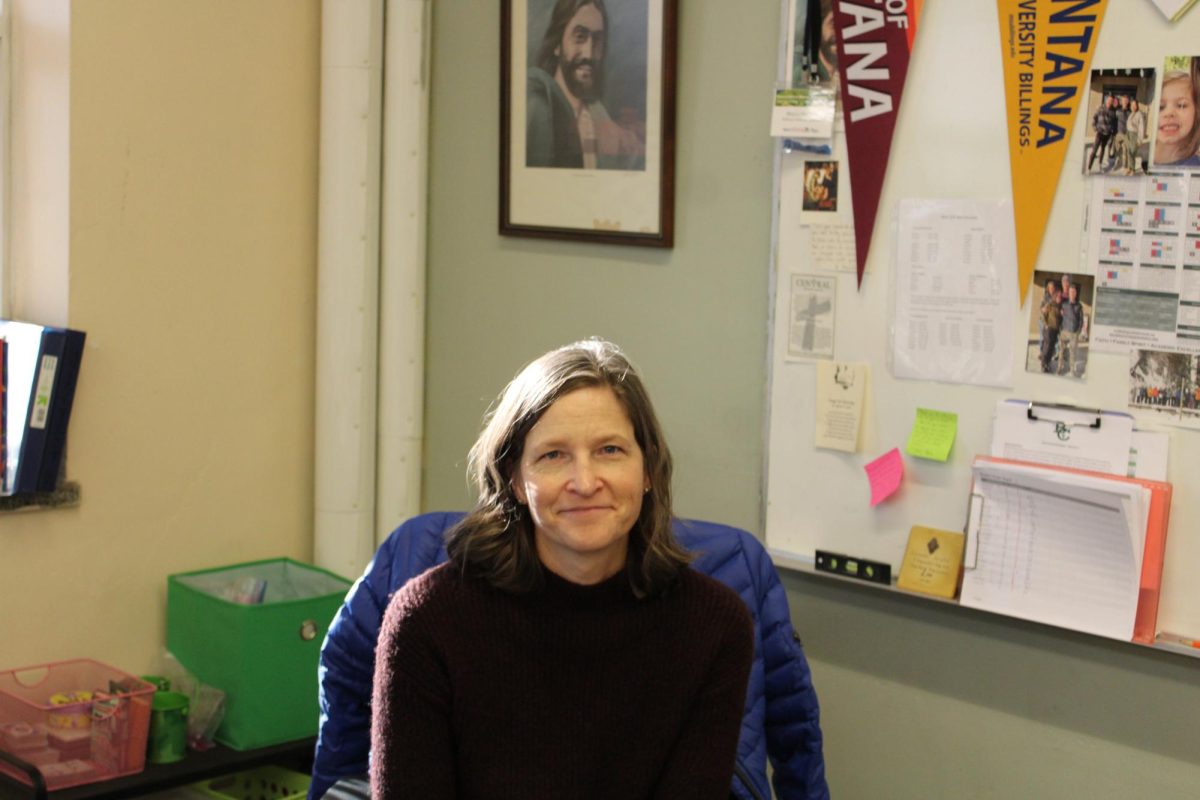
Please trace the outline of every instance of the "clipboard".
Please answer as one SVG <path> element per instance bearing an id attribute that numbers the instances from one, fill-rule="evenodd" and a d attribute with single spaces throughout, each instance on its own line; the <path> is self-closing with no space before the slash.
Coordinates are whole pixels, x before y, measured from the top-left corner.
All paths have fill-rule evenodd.
<path id="1" fill-rule="evenodd" d="M 1150 501 L 1145 533 L 1132 641 L 1145 644 L 1154 644 L 1157 632 L 1157 618 L 1161 589 L 1162 573 L 1173 488 L 1170 483 L 1090 471 L 977 455 L 974 463 L 1014 464 L 1032 469 L 1080 475 L 1116 482 L 1139 485 L 1150 491 Z M 977 569 L 978 536 L 984 498 L 976 493 L 973 479 L 971 504 L 966 528 L 967 538 L 965 546 L 964 570 Z"/>
<path id="2" fill-rule="evenodd" d="M 1134 438 L 1134 419 L 1130 414 L 1058 403 L 1043 403 L 1025 400 L 1002 400 L 997 403 L 990 453 L 993 457 L 1124 476 L 1128 474 Z"/>

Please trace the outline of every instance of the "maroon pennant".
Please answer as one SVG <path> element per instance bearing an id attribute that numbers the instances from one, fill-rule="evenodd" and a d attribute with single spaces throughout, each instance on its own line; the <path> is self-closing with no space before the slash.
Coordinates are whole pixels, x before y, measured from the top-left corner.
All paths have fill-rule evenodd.
<path id="1" fill-rule="evenodd" d="M 857 260 L 857 280 L 860 287 L 875 222 L 898 112 L 922 0 L 865 0 L 859 3 L 841 1 L 835 3 L 834 23 L 836 31 L 842 105 L 850 171 Z"/>

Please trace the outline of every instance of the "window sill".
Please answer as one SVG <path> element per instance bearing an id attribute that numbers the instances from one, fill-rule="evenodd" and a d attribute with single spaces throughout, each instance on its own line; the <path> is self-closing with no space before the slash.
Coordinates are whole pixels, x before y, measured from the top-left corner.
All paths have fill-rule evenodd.
<path id="1" fill-rule="evenodd" d="M 0 513 L 10 512 L 47 510 L 76 507 L 80 504 L 81 489 L 79 483 L 71 481 L 64 481 L 60 487 L 54 491 L 23 494 L 0 497 Z"/>

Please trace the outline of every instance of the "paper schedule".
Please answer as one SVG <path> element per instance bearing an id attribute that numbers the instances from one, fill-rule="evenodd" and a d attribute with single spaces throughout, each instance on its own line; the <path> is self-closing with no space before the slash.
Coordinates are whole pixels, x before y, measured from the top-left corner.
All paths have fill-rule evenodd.
<path id="1" fill-rule="evenodd" d="M 1012 463 L 990 462 L 975 465 L 973 494 L 981 512 L 973 519 L 967 535 L 975 540 L 974 557 L 964 575 L 961 604 L 1123 640 L 1132 639 L 1137 608 L 1150 491 L 1133 483 Z"/>

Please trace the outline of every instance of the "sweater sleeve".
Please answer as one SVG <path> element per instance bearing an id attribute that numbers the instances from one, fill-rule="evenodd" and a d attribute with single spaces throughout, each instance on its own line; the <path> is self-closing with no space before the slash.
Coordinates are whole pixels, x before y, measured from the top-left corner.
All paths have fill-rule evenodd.
<path id="1" fill-rule="evenodd" d="M 377 649 L 373 691 L 371 737 L 371 795 L 374 800 L 393 798 L 441 798 L 453 800 L 456 788 L 449 679 L 433 635 L 436 624 L 423 604 L 428 602 L 427 581 L 419 580 L 410 583 L 394 596 L 385 614 Z"/>
<path id="2" fill-rule="evenodd" d="M 752 620 L 743 603 L 734 595 L 729 604 L 713 610 L 721 615 L 711 621 L 724 621 L 724 631 L 704 683 L 694 700 L 683 723 L 680 735 L 662 772 L 653 797 L 659 800 L 678 798 L 724 800 L 728 799 L 745 701 L 747 684 L 754 653 Z"/>

